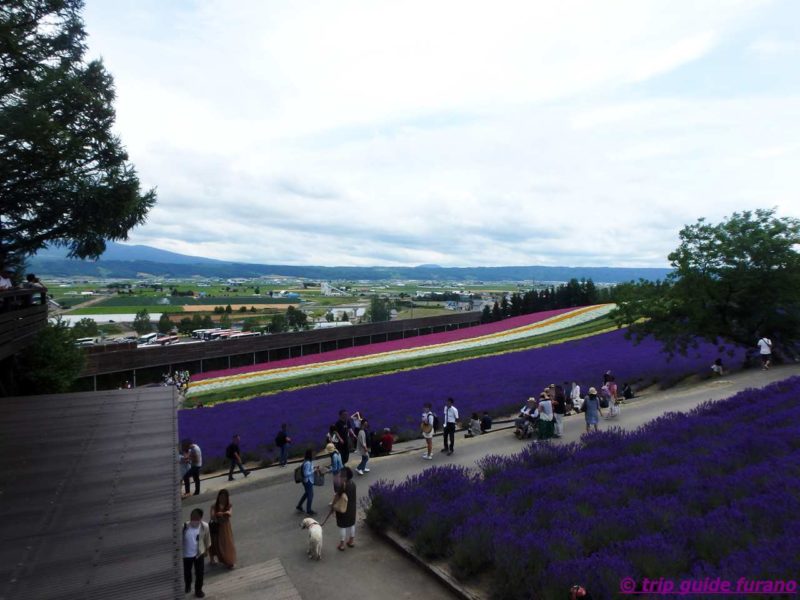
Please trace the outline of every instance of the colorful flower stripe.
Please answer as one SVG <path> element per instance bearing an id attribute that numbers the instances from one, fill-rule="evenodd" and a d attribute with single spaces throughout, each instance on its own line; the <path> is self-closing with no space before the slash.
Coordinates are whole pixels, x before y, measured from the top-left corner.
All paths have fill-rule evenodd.
<path id="1" fill-rule="evenodd" d="M 390 364 L 400 360 L 417 359 L 478 348 L 483 348 L 544 334 L 581 324 L 607 314 L 613 309 L 613 305 L 601 305 L 578 309 L 541 321 L 520 327 L 469 339 L 413 348 L 298 366 L 279 368 L 194 382 L 190 383 L 187 395 L 191 395 L 265 382 L 284 381 L 307 376 L 369 366 Z"/>
<path id="2" fill-rule="evenodd" d="M 617 381 L 670 381 L 692 373 L 707 372 L 714 359 L 721 355 L 716 345 L 702 343 L 688 356 L 676 356 L 670 361 L 657 342 L 648 339 L 639 345 L 625 339 L 623 331 L 615 331 L 570 342 L 405 371 L 308 387 L 235 402 L 221 403 L 211 407 L 180 410 L 178 416 L 180 436 L 196 439 L 209 457 L 222 457 L 233 432 L 242 434 L 242 448 L 265 457 L 274 457 L 273 438 L 282 423 L 288 423 L 294 451 L 299 452 L 310 445 L 320 449 L 329 426 L 335 421 L 340 407 L 352 412 L 359 410 L 369 418 L 374 432 L 388 426 L 401 435 L 416 435 L 423 402 L 432 401 L 439 411 L 448 395 L 454 397 L 461 415 L 487 410 L 494 415 L 509 414 L 523 404 L 525 399 L 551 383 L 576 379 L 584 391 L 591 385 L 601 386 L 603 372 L 610 369 L 617 375 Z M 731 357 L 722 355 L 727 366 L 734 368 L 741 362 L 745 352 L 737 349 Z"/>
<path id="3" fill-rule="evenodd" d="M 195 382 L 222 377 L 243 374 L 293 366 L 307 365 L 319 362 L 325 362 L 424 346 L 429 346 L 492 334 L 536 323 L 575 310 L 574 308 L 563 308 L 554 310 L 538 312 L 462 329 L 359 346 L 355 346 L 327 352 L 258 364 L 197 374 L 192 376 L 192 381 Z"/>

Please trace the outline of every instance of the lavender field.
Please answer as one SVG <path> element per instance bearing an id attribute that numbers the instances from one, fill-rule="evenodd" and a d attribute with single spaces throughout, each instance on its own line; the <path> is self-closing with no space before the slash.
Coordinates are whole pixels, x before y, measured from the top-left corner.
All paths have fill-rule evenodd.
<path id="1" fill-rule="evenodd" d="M 494 415 L 510 414 L 520 407 L 526 399 L 550 383 L 576 379 L 585 391 L 589 385 L 599 385 L 604 371 L 611 369 L 617 376 L 617 381 L 669 382 L 692 373 L 705 373 L 719 353 L 715 345 L 703 344 L 687 357 L 677 356 L 670 361 L 655 342 L 647 341 L 637 346 L 624 338 L 624 332 L 619 331 L 556 345 L 355 380 L 344 381 L 209 407 L 181 410 L 178 414 L 179 434 L 181 438 L 191 438 L 199 443 L 208 458 L 221 458 L 233 432 L 241 434 L 243 449 L 264 458 L 274 457 L 273 439 L 282 422 L 288 423 L 295 455 L 309 446 L 321 448 L 329 426 L 336 420 L 340 407 L 351 413 L 359 409 L 371 422 L 373 431 L 389 426 L 403 437 L 416 436 L 419 416 L 424 402 L 431 401 L 435 407 L 442 406 L 449 395 L 453 397 L 462 415 L 487 410 Z M 725 357 L 726 364 L 736 368 L 743 360 L 743 351 L 738 350 Z"/>
<path id="2" fill-rule="evenodd" d="M 381 481 L 371 486 L 367 523 L 379 529 L 389 527 L 413 540 L 416 550 L 426 558 L 446 558 L 458 577 L 468 578 L 482 573 L 489 578 L 493 597 L 506 599 L 559 598 L 576 582 L 584 582 L 595 598 L 610 598 L 619 595 L 621 578 L 728 579 L 736 582 L 737 578 L 798 580 L 800 547 L 800 422 L 800 376 L 757 390 L 749 390 L 723 401 L 708 403 L 687 414 L 668 414 L 632 432 L 607 431 L 585 435 L 581 444 L 532 446 L 513 457 L 488 457 L 479 463 L 479 473 L 458 467 L 434 467 L 396 486 Z"/>

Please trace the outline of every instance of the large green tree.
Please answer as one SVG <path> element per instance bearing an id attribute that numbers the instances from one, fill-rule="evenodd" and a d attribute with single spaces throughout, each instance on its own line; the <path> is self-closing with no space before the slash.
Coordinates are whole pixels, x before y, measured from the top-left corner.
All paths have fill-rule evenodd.
<path id="1" fill-rule="evenodd" d="M 771 337 L 778 352 L 795 356 L 800 340 L 800 219 L 777 217 L 773 208 L 737 213 L 718 224 L 708 223 L 703 219 L 680 230 L 680 246 L 668 256 L 674 270 L 664 282 L 643 282 L 621 286 L 616 291 L 618 308 L 613 315 L 619 324 L 633 323 L 629 331 L 638 339 L 651 335 L 661 341 L 669 352 L 685 352 L 700 338 L 716 343 L 732 343 L 753 348 L 761 334 Z"/>
<path id="2" fill-rule="evenodd" d="M 131 228 L 142 223 L 156 198 L 154 190 L 142 192 L 138 178 L 119 139 L 112 131 L 115 118 L 113 80 L 100 60 L 85 61 L 86 34 L 81 16 L 83 0 L 8 0 L 0 3 L 0 261 L 11 267 L 22 264 L 27 256 L 50 244 L 66 245 L 74 257 L 95 258 L 105 250 L 105 240 L 125 240 Z"/>
<path id="3" fill-rule="evenodd" d="M 149 313 L 145 307 L 143 309 L 136 313 L 132 326 L 134 330 L 140 335 L 151 333 L 153 328 L 152 322 Z"/>
<path id="4" fill-rule="evenodd" d="M 67 392 L 81 372 L 85 363 L 83 350 L 75 346 L 73 334 L 66 322 L 56 319 L 37 333 L 34 343 L 24 349 L 17 358 L 18 392 L 25 395 Z"/>

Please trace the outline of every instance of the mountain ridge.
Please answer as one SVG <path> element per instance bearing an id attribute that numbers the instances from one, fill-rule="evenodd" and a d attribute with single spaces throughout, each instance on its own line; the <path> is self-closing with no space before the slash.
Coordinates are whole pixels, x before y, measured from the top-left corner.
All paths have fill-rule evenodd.
<path id="1" fill-rule="evenodd" d="M 669 273 L 669 269 L 657 268 L 532 266 L 468 267 L 442 267 L 438 265 L 421 265 L 413 267 L 374 266 L 370 267 L 330 267 L 310 265 L 277 265 L 242 263 L 189 256 L 140 245 L 127 245 L 109 242 L 107 251 L 96 261 L 66 259 L 66 249 L 48 249 L 29 259 L 29 268 L 41 276 L 80 276 L 131 279 L 145 277 L 189 278 L 194 277 L 214 278 L 294 277 L 317 280 L 385 280 L 390 279 L 452 281 L 483 281 L 488 282 L 511 281 L 566 281 L 572 278 L 590 278 L 599 283 L 614 283 L 642 279 L 662 279 Z"/>

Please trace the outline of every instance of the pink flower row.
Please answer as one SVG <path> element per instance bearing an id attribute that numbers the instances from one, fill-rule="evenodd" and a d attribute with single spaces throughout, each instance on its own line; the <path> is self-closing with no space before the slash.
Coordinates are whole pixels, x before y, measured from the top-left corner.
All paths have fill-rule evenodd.
<path id="1" fill-rule="evenodd" d="M 352 347 L 299 357 L 216 371 L 211 371 L 191 376 L 194 382 L 212 378 L 229 376 L 253 372 L 332 361 L 406 349 L 430 346 L 488 335 L 532 324 L 575 310 L 575 308 L 564 308 L 555 310 L 539 312 L 510 318 L 500 321 L 462 329 L 371 344 L 362 346 Z"/>

